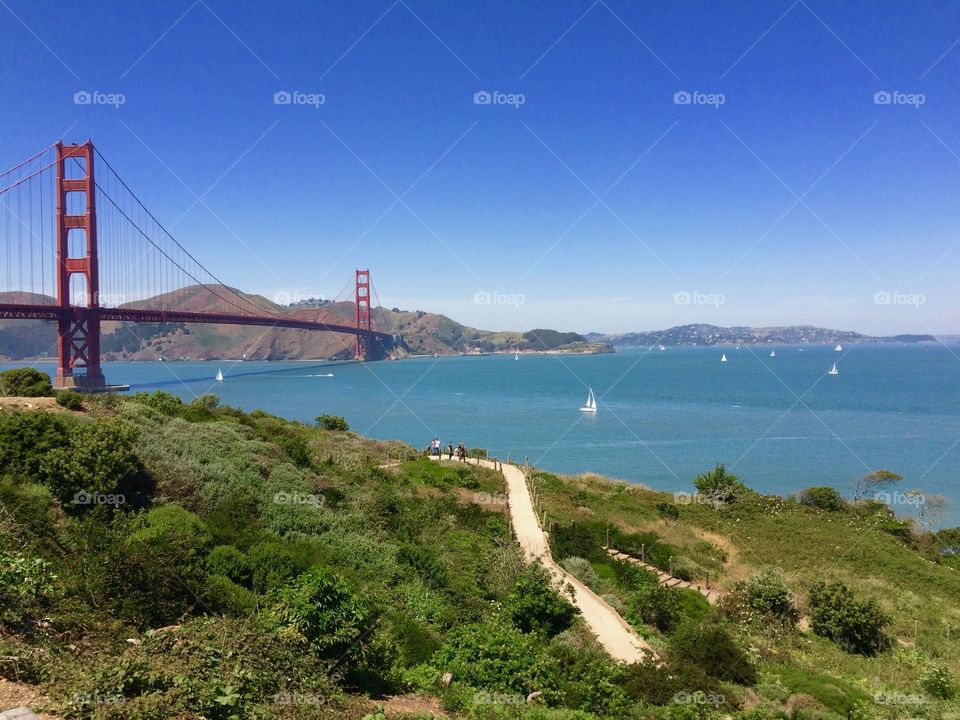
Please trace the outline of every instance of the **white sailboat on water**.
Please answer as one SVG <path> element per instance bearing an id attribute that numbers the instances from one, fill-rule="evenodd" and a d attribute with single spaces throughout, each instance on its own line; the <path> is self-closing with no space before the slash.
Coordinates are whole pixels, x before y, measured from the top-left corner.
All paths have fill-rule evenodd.
<path id="1" fill-rule="evenodd" d="M 597 413 L 597 405 L 595 396 L 591 388 L 588 387 L 588 397 L 586 403 L 586 405 L 580 408 L 580 412 L 593 413 Z"/>
<path id="2" fill-rule="evenodd" d="M 838 369 L 836 363 L 835 364 L 834 362 L 832 367 L 828 372 L 829 375 L 838 375 Z"/>
<path id="3" fill-rule="evenodd" d="M 215 379 L 216 382 L 222 382 L 224 381 L 224 377 L 222 373 L 221 369 L 218 368 L 218 370 Z"/>
<path id="4" fill-rule="evenodd" d="M 776 357 L 776 355 L 775 350 L 771 350 L 770 357 Z"/>
<path id="5" fill-rule="evenodd" d="M 519 355 L 516 351 L 515 353 L 514 360 L 520 360 Z"/>
<path id="6" fill-rule="evenodd" d="M 834 349 L 836 353 L 837 352 L 842 352 L 842 348 L 841 344 L 837 344 Z"/>
<path id="7" fill-rule="evenodd" d="M 728 362 L 726 355 L 724 353 L 721 358 L 720 362 L 724 363 Z"/>

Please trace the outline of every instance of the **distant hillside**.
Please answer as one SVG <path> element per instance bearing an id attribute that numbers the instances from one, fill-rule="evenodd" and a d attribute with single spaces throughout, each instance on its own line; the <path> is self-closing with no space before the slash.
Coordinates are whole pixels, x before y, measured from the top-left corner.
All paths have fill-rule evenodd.
<path id="1" fill-rule="evenodd" d="M 764 327 L 760 328 L 742 327 L 723 327 L 707 324 L 689 324 L 662 330 L 629 333 L 618 335 L 589 334 L 585 337 L 590 341 L 608 343 L 618 348 L 641 347 L 662 344 L 666 346 L 812 344 L 903 343 L 936 342 L 934 335 L 868 336 L 857 332 L 828 329 L 809 326 Z"/>
<path id="2" fill-rule="evenodd" d="M 102 349 L 105 360 L 127 360 L 245 358 L 253 360 L 286 360 L 344 358 L 353 356 L 354 336 L 301 330 L 259 327 L 173 323 L 163 324 L 145 324 L 105 322 L 103 326 Z M 379 307 L 372 310 L 376 329 L 403 336 L 403 345 L 398 354 L 451 354 L 525 350 L 572 352 L 611 351 L 606 345 L 588 343 L 581 335 L 538 329 L 527 333 L 486 331 L 463 325 L 443 315 L 417 310 L 384 309 Z M 13 360 L 53 356 L 55 352 L 56 334 L 53 322 L 40 321 L 0 320 L 0 359 Z M 265 311 L 290 318 L 353 325 L 355 316 L 355 303 L 319 301 L 280 306 L 261 296 L 242 293 L 231 288 L 246 300 Z M 203 300 L 212 297 L 208 291 L 195 286 L 173 295 L 129 303 L 126 308 L 164 307 L 203 310 Z M 15 293 L 0 293 L 0 302 L 54 303 L 52 298 L 35 294 L 27 298 Z"/>

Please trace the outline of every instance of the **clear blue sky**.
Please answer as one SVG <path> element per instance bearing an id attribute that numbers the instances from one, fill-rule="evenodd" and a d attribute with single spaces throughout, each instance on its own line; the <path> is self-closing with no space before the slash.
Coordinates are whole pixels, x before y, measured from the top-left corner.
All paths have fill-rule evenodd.
<path id="1" fill-rule="evenodd" d="M 763 325 L 808 323 L 869 332 L 960 332 L 960 43 L 960 5 L 954 2 L 626 2 L 622 0 L 445 2 L 414 0 L 354 2 L 157 2 L 43 3 L 0 1 L 0 166 L 9 166 L 55 139 L 93 140 L 154 212 L 199 259 L 234 286 L 262 293 L 336 295 L 357 266 L 369 266 L 383 304 L 444 312 L 461 321 L 488 328 L 626 331 L 690 322 Z M 76 105 L 77 91 L 124 94 L 123 106 Z M 324 94 L 321 106 L 273 104 L 278 91 Z M 474 104 L 479 91 L 523 94 L 523 105 Z M 674 103 L 675 92 L 723 94 L 723 105 Z M 878 92 L 922 94 L 923 104 L 882 104 L 873 99 Z"/>

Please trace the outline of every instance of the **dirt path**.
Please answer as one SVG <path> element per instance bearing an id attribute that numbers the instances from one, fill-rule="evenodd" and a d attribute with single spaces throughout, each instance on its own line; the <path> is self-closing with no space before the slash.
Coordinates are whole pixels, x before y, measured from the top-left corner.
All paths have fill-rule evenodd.
<path id="1" fill-rule="evenodd" d="M 507 488 L 508 506 L 516 539 L 529 563 L 538 558 L 550 574 L 557 589 L 561 589 L 564 584 L 572 585 L 574 592 L 573 601 L 601 645 L 615 659 L 630 663 L 640 661 L 645 657 L 654 655 L 653 650 L 611 606 L 581 582 L 558 565 L 551 555 L 546 535 L 539 525 L 527 486 L 523 470 L 513 464 L 502 464 L 484 460 L 470 462 L 495 470 L 502 468 Z"/>

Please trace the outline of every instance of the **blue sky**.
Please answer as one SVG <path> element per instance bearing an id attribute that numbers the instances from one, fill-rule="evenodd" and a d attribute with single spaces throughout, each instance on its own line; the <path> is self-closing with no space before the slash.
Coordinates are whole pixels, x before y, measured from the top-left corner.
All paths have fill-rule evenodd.
<path id="1" fill-rule="evenodd" d="M 5 0 L 0 5 L 0 166 L 10 166 L 60 136 L 69 142 L 91 138 L 151 209 L 200 260 L 232 285 L 269 296 L 336 295 L 357 268 L 369 266 L 383 304 L 438 311 L 479 327 L 622 332 L 692 322 L 727 324 L 813 324 L 869 332 L 960 333 L 960 83 L 960 7 L 956 3 L 744 2 L 637 3 L 612 0 L 565 2 L 235 2 L 39 3 Z M 123 94 L 122 106 L 74 104 L 74 94 L 80 91 Z M 323 96 L 323 104 L 274 104 L 278 91 Z M 476 104 L 477 92 L 500 93 L 499 102 Z"/>

